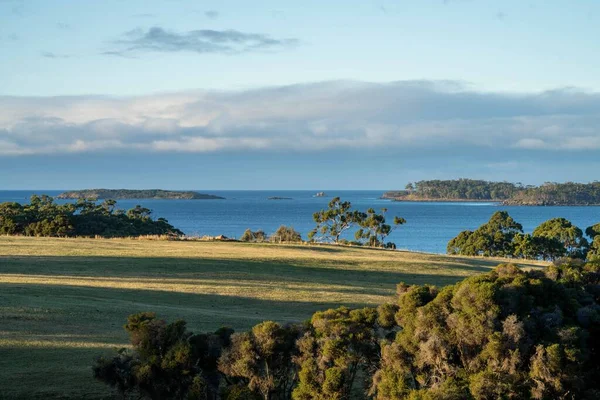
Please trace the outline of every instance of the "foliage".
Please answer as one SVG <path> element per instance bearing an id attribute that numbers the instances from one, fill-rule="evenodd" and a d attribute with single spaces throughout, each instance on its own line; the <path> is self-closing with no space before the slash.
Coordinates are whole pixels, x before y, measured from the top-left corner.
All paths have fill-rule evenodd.
<path id="1" fill-rule="evenodd" d="M 302 240 L 301 234 L 292 227 L 289 227 L 282 225 L 269 237 L 269 241 L 276 243 L 283 243 L 288 242 L 292 243 L 297 242 L 301 242 Z"/>
<path id="2" fill-rule="evenodd" d="M 81 199 L 76 203 L 58 204 L 50 197 L 45 195 L 39 196 L 33 195 L 29 204 L 22 205 L 14 202 L 0 203 L 0 233 L 13 235 L 63 237 L 72 236 L 88 236 L 121 237 L 147 235 L 179 235 L 184 234 L 169 224 L 167 220 L 161 218 L 154 220 L 150 217 L 151 213 L 149 209 L 138 206 L 125 212 L 116 208 L 116 202 L 112 200 L 106 200 L 99 204 L 93 201 Z"/>
<path id="3" fill-rule="evenodd" d="M 371 247 L 377 247 L 396 248 L 395 244 L 390 242 L 386 243 L 385 240 L 388 235 L 394 230 L 392 229 L 407 222 L 404 218 L 394 217 L 393 226 L 386 223 L 385 214 L 387 211 L 386 207 L 381 210 L 381 214 L 377 214 L 373 208 L 369 208 L 366 213 L 360 213 L 360 218 L 358 218 L 358 224 L 360 228 L 355 234 L 356 240 L 361 241 Z"/>
<path id="4" fill-rule="evenodd" d="M 366 245 L 372 247 L 396 248 L 395 244 L 391 242 L 386 243 L 385 240 L 395 227 L 406 223 L 406 219 L 399 217 L 394 217 L 393 222 L 393 226 L 386 223 L 385 214 L 388 211 L 384 207 L 379 215 L 372 207 L 365 212 L 356 211 L 351 209 L 351 203 L 347 201 L 342 202 L 339 197 L 335 197 L 328 203 L 328 209 L 317 212 L 313 214 L 313 218 L 317 225 L 309 234 L 309 240 L 329 242 L 345 244 L 349 243 L 359 245 Z M 356 241 L 351 242 L 341 237 L 344 233 L 355 226 L 360 227 L 354 234 Z"/>
<path id="5" fill-rule="evenodd" d="M 406 187 L 406 192 L 390 192 L 386 193 L 385 197 L 413 200 L 501 200 L 508 199 L 523 188 L 521 185 L 507 182 L 490 182 L 481 180 L 463 179 L 455 180 L 425 180 L 407 184 Z"/>
<path id="6" fill-rule="evenodd" d="M 348 230 L 357 223 L 359 216 L 357 212 L 351 210 L 351 203 L 347 201 L 341 201 L 340 197 L 334 197 L 328 204 L 328 208 L 314 213 L 313 218 L 317 225 L 308 235 L 310 240 L 315 240 L 328 242 L 339 243 L 340 239 L 344 232 Z"/>
<path id="7" fill-rule="evenodd" d="M 529 259 L 553 260 L 563 257 L 568 257 L 584 259 L 591 259 L 597 256 L 600 251 L 600 233 L 600 224 L 587 228 L 585 233 L 593 239 L 591 245 L 584 236 L 582 230 L 564 218 L 555 218 L 544 222 L 534 229 L 533 234 L 523 234 L 521 225 L 516 222 L 505 212 L 496 212 L 488 222 L 474 231 L 462 231 L 454 238 L 450 240 L 447 246 L 447 252 L 450 254 L 511 257 Z"/>
<path id="8" fill-rule="evenodd" d="M 600 378 L 600 361 L 597 356 L 600 344 L 598 337 L 600 327 L 599 278 L 596 268 L 577 262 L 566 261 L 549 267 L 545 272 L 524 272 L 511 265 L 500 265 L 491 273 L 466 279 L 462 282 L 439 291 L 420 286 L 404 287 L 400 290 L 399 305 L 396 320 L 402 327 L 394 339 L 382 342 L 382 358 L 379 370 L 375 373 L 371 393 L 378 399 L 442 399 L 533 398 L 595 398 L 598 378 Z"/>
<path id="9" fill-rule="evenodd" d="M 245 242 L 257 242 L 261 243 L 266 241 L 268 240 L 267 236 L 264 231 L 260 230 L 256 231 L 253 231 L 249 229 L 246 229 L 240 239 L 240 241 Z"/>
<path id="10" fill-rule="evenodd" d="M 214 333 L 195 335 L 188 331 L 184 321 L 178 321 L 168 324 L 163 320 L 156 319 L 155 313 L 140 313 L 129 316 L 125 329 L 129 334 L 133 350 L 120 349 L 117 356 L 110 358 L 99 357 L 92 369 L 95 378 L 113 387 L 123 396 L 131 394 L 150 399 L 190 399 L 201 400 L 216 399 L 219 391 L 220 379 L 217 369 L 217 363 L 223 347 L 229 346 L 232 330 L 223 328 Z"/>
<path id="11" fill-rule="evenodd" d="M 385 316 L 379 317 L 378 310 L 371 308 L 367 308 L 351 310 L 344 307 L 315 313 L 312 318 L 308 329 L 297 345 L 300 353 L 296 360 L 300 368 L 298 385 L 293 393 L 293 399 L 298 400 L 321 399 L 319 400 L 349 399 L 355 386 L 356 377 L 361 377 L 365 382 L 369 381 L 377 365 L 379 358 L 379 343 L 382 327 L 378 321 L 385 321 Z M 363 388 L 362 394 L 368 386 L 364 383 L 358 386 Z"/>
<path id="12" fill-rule="evenodd" d="M 350 309 L 343 307 L 315 313 L 306 326 L 283 325 L 270 321 L 260 323 L 249 331 L 232 335 L 231 329 L 204 335 L 192 335 L 181 320 L 168 325 L 149 312 L 130 316 L 126 328 L 130 335 L 133 351 L 121 349 L 113 359 L 100 358 L 94 367 L 94 375 L 124 395 L 132 394 L 151 399 L 193 399 L 348 400 L 352 398 L 369 398 L 390 400 L 411 399 L 494 399 L 598 398 L 597 383 L 600 375 L 600 264 L 564 258 L 542 270 L 523 271 L 511 264 L 501 264 L 492 271 L 441 289 L 431 286 L 398 284 L 396 303 L 386 303 L 377 308 Z"/>
<path id="13" fill-rule="evenodd" d="M 219 370 L 229 377 L 241 378 L 243 383 L 253 392 L 261 395 L 265 400 L 274 399 L 288 399 L 297 381 L 297 369 L 293 361 L 297 351 L 295 345 L 301 331 L 301 327 L 293 325 L 283 326 L 271 321 L 266 321 L 253 327 L 251 331 L 232 335 L 232 346 L 225 351 L 219 362 Z"/>
<path id="14" fill-rule="evenodd" d="M 506 211 L 497 211 L 492 216 L 488 222 L 484 224 L 474 231 L 464 231 L 454 238 L 448 243 L 447 250 L 449 254 L 496 256 L 508 256 L 513 254 L 513 239 L 517 233 L 522 233 L 522 226 L 511 218 Z"/>
<path id="15" fill-rule="evenodd" d="M 600 182 L 596 181 L 588 184 L 571 182 L 561 183 L 547 182 L 540 186 L 527 188 L 521 191 L 505 202 L 505 204 L 514 205 L 600 205 Z"/>
<path id="16" fill-rule="evenodd" d="M 533 232 L 533 237 L 542 237 L 555 240 L 561 243 L 564 248 L 565 255 L 570 257 L 581 258 L 585 258 L 588 245 L 587 240 L 583 237 L 583 233 L 581 229 L 575 226 L 569 221 L 564 218 L 554 218 L 543 223 L 536 228 Z"/>

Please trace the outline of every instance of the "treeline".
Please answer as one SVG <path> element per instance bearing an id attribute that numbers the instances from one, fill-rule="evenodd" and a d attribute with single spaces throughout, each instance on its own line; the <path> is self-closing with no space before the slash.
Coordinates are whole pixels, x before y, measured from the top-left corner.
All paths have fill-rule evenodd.
<path id="1" fill-rule="evenodd" d="M 123 237 L 147 235 L 184 235 L 181 231 L 175 228 L 162 218 L 155 220 L 151 218 L 151 210 L 138 206 L 126 211 L 117 208 L 117 203 L 113 200 L 106 200 L 99 204 L 90 200 L 80 199 L 75 203 L 59 204 L 55 203 L 52 197 L 44 195 L 40 196 L 35 195 L 30 198 L 30 204 L 22 204 L 15 202 L 7 202 L 0 204 L 0 234 L 13 235 L 60 237 L 89 236 L 116 237 Z"/>
<path id="2" fill-rule="evenodd" d="M 494 200 L 499 201 L 507 199 L 511 197 L 522 189 L 523 186 L 507 182 L 490 182 L 482 180 L 462 179 L 456 180 L 424 180 L 416 182 L 411 182 L 406 185 L 406 191 L 397 197 L 406 197 L 407 199 L 448 200 Z"/>
<path id="3" fill-rule="evenodd" d="M 568 182 L 566 183 L 555 183 L 549 182 L 537 187 L 530 187 L 520 191 L 503 203 L 507 205 L 538 205 L 553 206 L 576 205 L 600 205 L 600 182 L 596 181 L 588 184 Z"/>
<path id="4" fill-rule="evenodd" d="M 226 327 L 211 333 L 194 334 L 187 329 L 184 321 L 168 323 L 149 313 L 131 315 L 126 326 L 133 348 L 119 350 L 115 356 L 98 358 L 93 367 L 94 377 L 116 389 L 120 396 L 146 399 L 229 400 L 252 399 L 283 400 L 333 400 L 366 399 L 390 400 L 479 399 L 600 399 L 600 263 L 564 259 L 541 270 L 523 271 L 512 265 L 502 264 L 492 271 L 444 288 L 398 284 L 396 301 L 373 308 L 351 309 L 343 307 L 315 313 L 306 323 L 285 325 L 270 321 L 260 323 L 247 332 L 235 333 Z"/>
<path id="5" fill-rule="evenodd" d="M 600 182 L 582 183 L 559 183 L 547 182 L 540 186 L 524 186 L 520 183 L 498 182 L 490 182 L 482 180 L 460 179 L 456 180 L 425 180 L 407 184 L 405 191 L 394 191 L 386 192 L 382 197 L 399 200 L 428 200 L 432 201 L 441 200 L 459 201 L 463 200 L 484 201 L 500 201 L 506 205 L 544 205 L 548 206 L 567 205 L 600 205 Z"/>
<path id="6" fill-rule="evenodd" d="M 464 230 L 448 242 L 447 253 L 456 255 L 508 257 L 530 259 L 553 260 L 563 257 L 567 257 L 592 260 L 600 257 L 600 223 L 587 228 L 585 232 L 564 218 L 556 218 L 543 222 L 530 234 L 523 233 L 522 225 L 514 220 L 506 211 L 498 211 L 492 215 L 489 221 L 474 231 Z"/>

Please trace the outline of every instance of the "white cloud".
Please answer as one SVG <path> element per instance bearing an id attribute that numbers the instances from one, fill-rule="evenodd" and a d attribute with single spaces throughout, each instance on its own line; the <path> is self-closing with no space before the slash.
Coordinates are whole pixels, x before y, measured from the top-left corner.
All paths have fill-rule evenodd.
<path id="1" fill-rule="evenodd" d="M 133 97 L 87 96 L 71 97 L 0 97 L 0 155 L 12 155 L 110 151 L 119 149 L 135 151 L 158 152 L 276 151 L 281 150 L 311 151 L 337 148 L 360 149 L 366 148 L 405 149 L 468 147 L 502 149 L 597 151 L 600 147 L 600 94 L 571 90 L 558 90 L 542 93 L 519 94 L 481 93 L 464 89 L 457 82 L 397 82 L 382 84 L 355 82 L 324 82 L 319 83 L 226 92 L 200 90 Z"/>

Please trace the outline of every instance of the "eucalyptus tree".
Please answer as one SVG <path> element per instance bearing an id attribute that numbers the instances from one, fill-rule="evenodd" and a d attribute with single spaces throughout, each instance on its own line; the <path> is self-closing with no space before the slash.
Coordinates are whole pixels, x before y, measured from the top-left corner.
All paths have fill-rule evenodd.
<path id="1" fill-rule="evenodd" d="M 310 240 L 339 243 L 342 235 L 356 224 L 360 218 L 362 214 L 356 211 L 351 210 L 351 202 L 347 201 L 343 201 L 338 197 L 334 197 L 328 204 L 328 208 L 314 213 L 313 219 L 317 225 L 308 235 Z"/>

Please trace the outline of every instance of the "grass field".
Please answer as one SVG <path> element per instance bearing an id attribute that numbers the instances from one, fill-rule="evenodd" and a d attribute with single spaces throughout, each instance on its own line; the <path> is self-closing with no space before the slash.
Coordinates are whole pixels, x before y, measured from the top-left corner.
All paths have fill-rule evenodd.
<path id="1" fill-rule="evenodd" d="M 95 357 L 127 344 L 127 337 L 122 327 L 129 314 L 141 311 L 153 311 L 166 320 L 185 319 L 193 331 L 213 330 L 224 325 L 238 329 L 246 329 L 263 320 L 296 321 L 308 318 L 314 311 L 343 305 L 352 306 L 376 305 L 392 299 L 397 283 L 447 285 L 470 275 L 487 271 L 503 260 L 457 257 L 327 246 L 248 244 L 224 242 L 178 242 L 139 240 L 65 239 L 0 237 L 0 399 L 46 399 L 50 398 L 83 399 L 111 398 L 106 388 L 92 379 L 90 367 Z"/>

